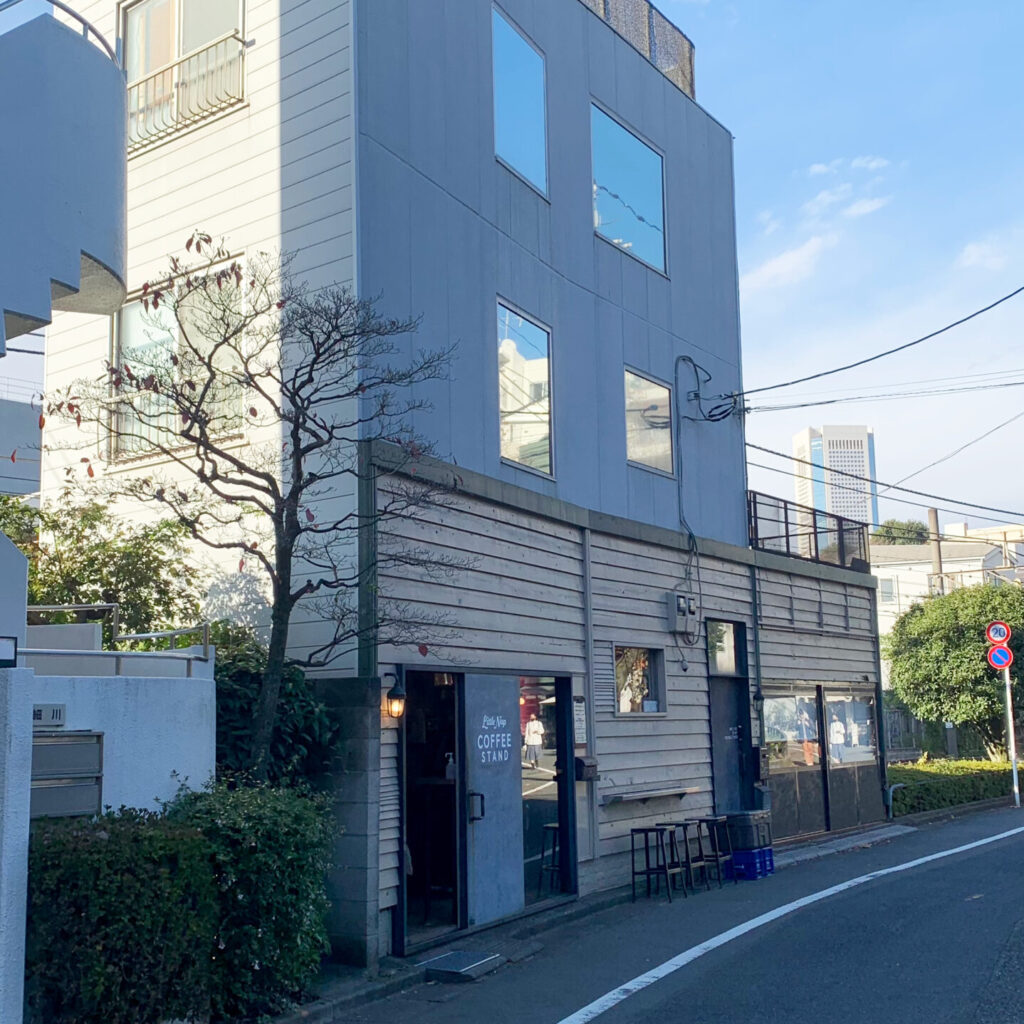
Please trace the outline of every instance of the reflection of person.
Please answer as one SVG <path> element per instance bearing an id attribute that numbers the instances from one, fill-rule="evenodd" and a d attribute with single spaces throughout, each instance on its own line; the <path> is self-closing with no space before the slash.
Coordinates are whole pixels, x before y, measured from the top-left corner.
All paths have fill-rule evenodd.
<path id="1" fill-rule="evenodd" d="M 525 730 L 526 758 L 533 768 L 537 768 L 541 756 L 544 731 L 544 726 L 537 718 L 537 714 L 531 714 Z"/>
<path id="2" fill-rule="evenodd" d="M 842 753 L 846 735 L 846 730 L 843 722 L 839 719 L 837 714 L 833 711 L 831 716 L 831 720 L 829 726 L 829 734 L 830 752 L 832 760 L 836 763 L 842 763 Z"/>
<path id="3" fill-rule="evenodd" d="M 806 766 L 813 766 L 814 760 L 813 723 L 805 706 L 801 706 L 798 715 L 798 733 L 802 746 L 804 761 Z"/>

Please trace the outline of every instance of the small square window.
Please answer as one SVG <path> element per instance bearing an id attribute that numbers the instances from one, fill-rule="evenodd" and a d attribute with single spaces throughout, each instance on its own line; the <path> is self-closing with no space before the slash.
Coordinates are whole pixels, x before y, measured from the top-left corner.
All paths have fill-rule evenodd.
<path id="1" fill-rule="evenodd" d="M 657 713 L 665 710 L 663 652 L 654 649 L 615 646 L 615 662 L 617 709 L 620 714 L 633 713 Z"/>
<path id="2" fill-rule="evenodd" d="M 629 460 L 669 474 L 673 473 L 673 458 L 671 392 L 669 388 L 630 371 L 625 370 L 625 396 L 627 456 Z"/>

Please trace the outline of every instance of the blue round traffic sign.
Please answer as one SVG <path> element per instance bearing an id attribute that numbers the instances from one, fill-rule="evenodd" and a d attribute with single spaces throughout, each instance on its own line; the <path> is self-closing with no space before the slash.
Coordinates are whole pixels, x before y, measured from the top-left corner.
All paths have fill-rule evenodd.
<path id="1" fill-rule="evenodd" d="M 987 658 L 989 663 L 993 668 L 1002 669 L 1009 667 L 1013 661 L 1013 655 L 1008 647 L 1001 645 L 991 647 L 988 651 Z"/>

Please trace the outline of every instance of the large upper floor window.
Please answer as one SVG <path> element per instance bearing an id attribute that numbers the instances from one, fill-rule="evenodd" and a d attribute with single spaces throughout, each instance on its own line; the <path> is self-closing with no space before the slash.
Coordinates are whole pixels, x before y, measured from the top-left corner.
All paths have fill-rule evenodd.
<path id="1" fill-rule="evenodd" d="M 123 30 L 126 74 L 128 81 L 129 153 L 243 100 L 244 47 L 241 0 L 142 0 L 125 8 Z"/>
<path id="2" fill-rule="evenodd" d="M 659 271 L 665 272 L 663 165 L 662 157 L 597 106 L 592 104 L 592 149 L 594 226 L 599 235 Z"/>
<path id="3" fill-rule="evenodd" d="M 175 311 L 168 303 L 147 307 L 141 299 L 129 303 L 115 316 L 113 393 L 111 435 L 113 458 L 126 458 L 145 455 L 157 450 L 175 448 L 186 442 L 180 436 L 182 429 L 181 409 L 168 394 L 186 383 L 206 391 L 202 407 L 210 433 L 225 437 L 242 431 L 241 339 L 225 336 L 214 311 L 197 302 L 179 301 Z M 221 289 L 231 306 L 244 301 L 241 287 L 231 283 Z M 138 386 L 148 380 L 155 386 Z"/>
<path id="4" fill-rule="evenodd" d="M 672 414 L 670 388 L 626 369 L 625 375 L 626 440 L 628 460 L 667 473 L 673 473 Z"/>
<path id="5" fill-rule="evenodd" d="M 497 320 L 501 457 L 550 475 L 552 469 L 549 332 L 499 302 Z"/>
<path id="6" fill-rule="evenodd" d="M 495 151 L 498 158 L 543 193 L 547 193 L 545 62 L 543 57 L 524 36 L 495 9 L 492 13 L 494 116 Z"/>

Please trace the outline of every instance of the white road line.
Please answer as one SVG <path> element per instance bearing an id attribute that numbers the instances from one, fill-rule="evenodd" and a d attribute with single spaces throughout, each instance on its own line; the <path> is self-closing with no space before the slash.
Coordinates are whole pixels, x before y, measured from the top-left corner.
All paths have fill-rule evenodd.
<path id="1" fill-rule="evenodd" d="M 976 841 L 857 877 L 795 900 L 734 927 L 700 944 L 690 948 L 649 971 L 612 990 L 571 1015 L 561 1020 L 558 1024 L 586 1024 L 633 995 L 668 976 L 707 953 L 766 924 L 773 922 L 798 910 L 865 883 L 1024 833 L 1024 826 Z"/>

